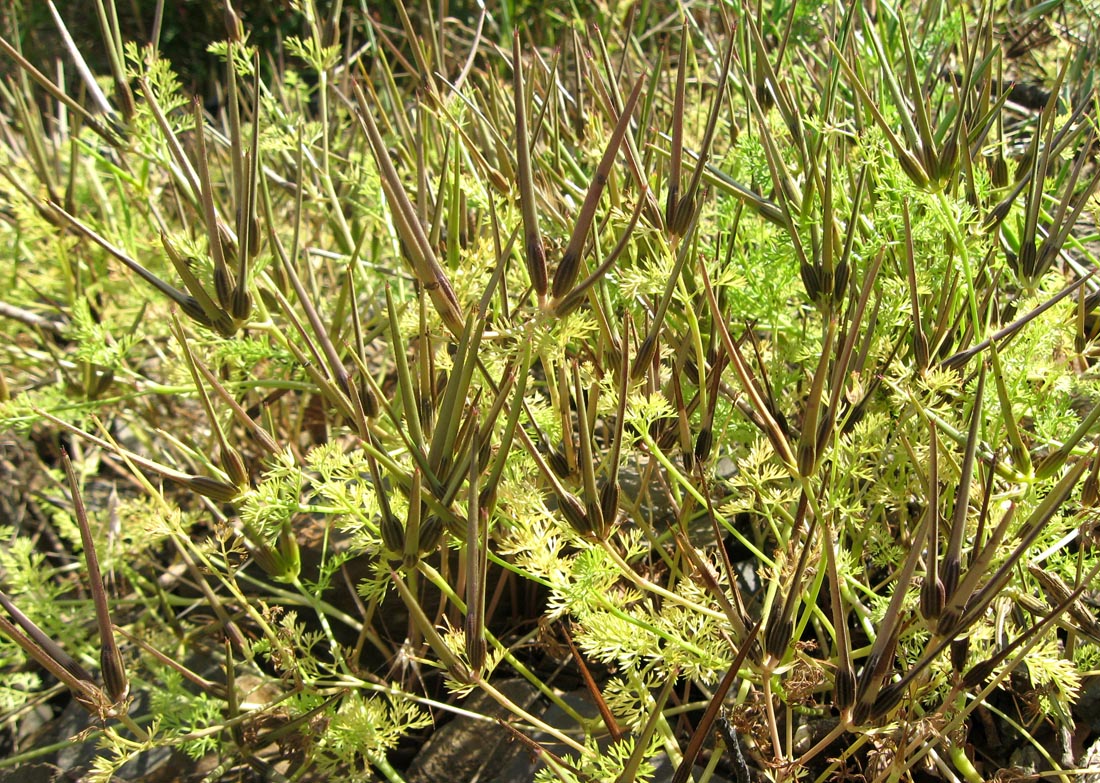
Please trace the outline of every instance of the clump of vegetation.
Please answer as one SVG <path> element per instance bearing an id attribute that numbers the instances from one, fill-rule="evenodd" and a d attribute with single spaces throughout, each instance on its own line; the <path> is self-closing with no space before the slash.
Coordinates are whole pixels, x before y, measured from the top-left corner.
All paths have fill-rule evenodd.
<path id="1" fill-rule="evenodd" d="M 245 19 L 229 11 L 225 40 L 210 49 L 224 65 L 223 100 L 215 111 L 186 94 L 158 49 L 123 39 L 112 0 L 96 0 L 108 73 L 93 74 L 58 14 L 63 51 L 56 62 L 33 62 L 0 38 L 15 75 L 0 86 L 0 239 L 6 250 L 0 404 L 8 482 L 0 566 L 0 661 L 10 769 L 55 751 L 17 729 L 26 716 L 69 703 L 88 711 L 84 741 L 99 744 L 88 778 L 105 782 L 129 762 L 167 749 L 215 781 L 246 767 L 282 779 L 405 780 L 411 747 L 478 692 L 504 709 L 510 729 L 538 758 L 537 781 L 649 781 L 662 760 L 683 780 L 955 780 L 1072 775 L 1087 764 L 1096 718 L 1077 702 L 1100 663 L 1100 630 L 1088 601 L 1100 567 L 1095 531 L 1100 475 L 1095 262 L 1096 102 L 1091 55 L 1096 14 L 1048 3 L 1020 13 L 1014 3 L 670 5 L 591 6 L 589 19 L 550 16 L 546 29 L 523 30 L 519 7 L 462 18 L 398 6 L 392 25 L 350 6 L 324 19 L 310 0 L 292 3 L 303 25 L 278 54 L 255 48 Z M 578 673 L 593 712 L 579 711 L 558 683 L 562 668 Z M 506 681 L 527 681 L 532 700 L 510 697 Z"/>

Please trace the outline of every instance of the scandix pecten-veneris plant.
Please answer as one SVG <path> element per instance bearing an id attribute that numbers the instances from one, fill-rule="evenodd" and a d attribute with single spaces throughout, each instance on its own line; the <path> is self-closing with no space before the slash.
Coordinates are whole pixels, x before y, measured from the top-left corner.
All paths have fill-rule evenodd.
<path id="1" fill-rule="evenodd" d="M 594 18 L 526 29 L 516 14 L 398 6 L 389 24 L 348 3 L 324 19 L 308 1 L 293 4 L 301 28 L 274 53 L 250 42 L 247 17 L 226 6 L 227 38 L 210 49 L 225 65 L 216 108 L 187 96 L 155 46 L 125 39 L 114 2 L 96 0 L 105 73 L 95 74 L 56 13 L 62 51 L 56 62 L 28 62 L 14 28 L 0 40 L 9 75 L 0 88 L 5 276 L 0 417 L 29 494 L 3 530 L 1 650 L 11 769 L 47 754 L 14 727 L 63 692 L 89 713 L 90 777 L 100 781 L 160 748 L 208 765 L 209 781 L 251 769 L 279 780 L 412 778 L 405 749 L 478 694 L 497 704 L 546 781 L 648 781 L 662 762 L 673 779 L 980 779 L 1024 773 L 1069 779 L 1088 762 L 1067 736 L 1092 742 L 1076 699 L 1097 667 L 1096 620 L 1085 600 L 1100 566 L 1093 544 L 1098 475 L 1093 256 L 1081 218 L 1095 210 L 1095 98 L 1088 55 L 1095 14 L 1067 9 L 1058 40 L 1033 54 L 1048 76 L 1042 100 L 1021 107 L 1009 82 L 1028 77 L 1026 34 L 1045 18 L 1004 3 L 592 6 Z M 590 713 L 565 696 L 555 669 L 578 672 Z M 503 683 L 525 680 L 533 697 L 517 700 Z"/>

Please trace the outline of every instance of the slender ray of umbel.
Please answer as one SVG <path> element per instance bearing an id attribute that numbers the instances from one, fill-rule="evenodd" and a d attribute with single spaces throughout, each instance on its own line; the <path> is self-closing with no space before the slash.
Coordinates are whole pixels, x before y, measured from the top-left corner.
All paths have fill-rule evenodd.
<path id="1" fill-rule="evenodd" d="M 398 236 L 402 241 L 414 274 L 424 287 L 446 326 L 456 335 L 464 329 L 462 311 L 449 279 L 437 258 L 414 207 L 407 194 L 372 114 L 365 95 L 359 84 L 354 84 L 354 91 L 358 106 L 357 115 L 368 139 L 378 167 L 382 186 L 391 210 Z"/>
<path id="2" fill-rule="evenodd" d="M 120 651 L 114 638 L 105 588 L 102 578 L 86 511 L 80 494 L 76 476 L 66 450 L 62 449 L 61 459 L 71 490 L 76 520 L 80 531 L 88 572 L 89 588 L 93 599 L 100 641 L 100 652 L 101 674 L 108 694 L 115 704 L 124 700 L 129 692 L 129 682 Z"/>

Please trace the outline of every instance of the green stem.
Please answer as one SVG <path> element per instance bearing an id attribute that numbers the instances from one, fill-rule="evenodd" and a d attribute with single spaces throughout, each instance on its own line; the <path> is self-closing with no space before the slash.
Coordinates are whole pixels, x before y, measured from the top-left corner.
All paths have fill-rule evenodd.
<path id="1" fill-rule="evenodd" d="M 969 783 L 984 783 L 984 779 L 974 766 L 970 759 L 966 754 L 965 746 L 952 743 L 950 743 L 948 749 L 949 755 L 955 768 L 963 777 Z"/>
<path id="2" fill-rule="evenodd" d="M 384 753 L 367 753 L 366 755 L 369 761 L 385 778 L 390 783 L 406 783 L 401 776 L 392 766 L 388 761 Z"/>
<path id="3" fill-rule="evenodd" d="M 700 417 L 705 423 L 708 407 L 708 389 L 705 375 L 706 355 L 703 348 L 701 332 L 697 315 L 692 306 L 686 306 L 683 311 L 688 323 L 694 351 L 696 355 L 697 379 L 697 387 L 699 395 L 699 404 L 698 409 L 701 413 Z M 682 275 L 677 283 L 685 302 L 690 302 L 691 298 L 687 291 L 683 276 Z"/>
<path id="4" fill-rule="evenodd" d="M 150 738 L 149 734 L 145 731 L 127 714 L 123 712 L 117 716 L 118 720 L 142 743 L 148 743 Z"/>
<path id="5" fill-rule="evenodd" d="M 682 758 L 676 738 L 675 733 L 669 724 L 667 712 L 663 710 L 658 717 L 655 726 L 655 731 L 660 735 L 662 744 L 674 770 L 680 763 Z M 648 691 L 638 674 L 634 671 L 629 676 L 632 687 L 643 696 L 649 709 L 657 709 L 658 705 L 653 697 Z"/>
<path id="6" fill-rule="evenodd" d="M 311 594 L 296 575 L 291 584 L 299 592 L 306 603 L 315 612 L 323 632 L 330 646 L 330 651 L 334 659 L 341 668 L 346 667 L 346 658 L 339 654 L 339 645 L 332 630 L 326 610 L 327 604 L 318 597 Z"/>

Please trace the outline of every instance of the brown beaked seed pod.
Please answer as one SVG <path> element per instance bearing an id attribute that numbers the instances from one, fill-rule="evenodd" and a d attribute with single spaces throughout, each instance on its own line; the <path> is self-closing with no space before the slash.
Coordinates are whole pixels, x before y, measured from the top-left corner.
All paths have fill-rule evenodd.
<path id="1" fill-rule="evenodd" d="M 923 189 L 928 187 L 928 178 L 917 159 L 907 152 L 898 156 L 896 159 L 903 171 L 910 179 L 916 187 Z"/>
<path id="2" fill-rule="evenodd" d="M 296 556 L 291 559 L 285 557 L 281 549 L 262 542 L 256 542 L 246 535 L 244 543 L 252 558 L 268 576 L 279 581 L 290 581 L 297 577 L 300 567 L 300 561 Z"/>
<path id="3" fill-rule="evenodd" d="M 239 487 L 248 487 L 249 483 L 248 473 L 240 453 L 230 446 L 222 453 L 221 462 L 223 467 L 233 484 Z"/>
<path id="4" fill-rule="evenodd" d="M 922 616 L 929 621 L 936 621 L 942 612 L 946 602 L 946 596 L 944 586 L 938 575 L 930 574 L 925 579 L 921 586 L 920 597 L 920 611 Z"/>
<path id="5" fill-rule="evenodd" d="M 873 649 L 871 653 L 867 658 L 857 679 L 856 691 L 858 704 L 856 709 L 865 711 L 870 705 L 870 700 L 866 698 L 866 694 L 874 685 L 879 675 L 877 671 L 882 661 L 881 653 Z"/>
<path id="6" fill-rule="evenodd" d="M 801 280 L 808 297 L 811 301 L 816 302 L 820 296 L 822 291 L 820 274 L 816 266 L 808 262 L 801 263 L 799 268 Z"/>
<path id="7" fill-rule="evenodd" d="M 869 722 L 873 704 L 865 702 L 859 702 L 854 707 L 852 713 L 852 723 L 856 726 L 864 726 Z"/>
<path id="8" fill-rule="evenodd" d="M 495 485 L 481 487 L 478 494 L 478 509 L 485 510 L 495 508 L 497 497 L 497 486 Z"/>
<path id="9" fill-rule="evenodd" d="M 235 282 L 231 272 L 224 266 L 215 266 L 213 273 L 215 291 L 217 300 L 221 307 L 228 310 L 232 303 L 233 291 L 235 287 Z"/>
<path id="10" fill-rule="evenodd" d="M 260 245 L 259 222 L 254 215 L 249 218 L 249 228 L 247 252 L 247 256 L 250 260 L 255 258 L 259 253 Z"/>
<path id="11" fill-rule="evenodd" d="M 1100 497 L 1100 452 L 1098 452 L 1088 475 L 1082 485 L 1081 502 L 1082 506 L 1088 508 L 1092 508 L 1096 506 Z"/>
<path id="12" fill-rule="evenodd" d="M 525 236 L 525 261 L 530 280 L 535 291 L 540 296 L 545 296 L 549 285 L 544 245 L 540 234 L 536 229 Z"/>
<path id="13" fill-rule="evenodd" d="M 605 540 L 610 531 L 605 525 L 604 518 L 599 501 L 591 501 L 585 502 L 585 514 L 587 521 L 590 534 L 601 540 Z"/>
<path id="14" fill-rule="evenodd" d="M 666 195 L 665 208 L 665 219 L 666 227 L 669 227 L 674 222 L 678 205 L 680 200 L 679 193 L 679 184 L 675 182 L 670 182 Z"/>
<path id="15" fill-rule="evenodd" d="M 712 449 L 713 441 L 713 431 L 708 427 L 700 430 L 697 436 L 694 451 L 695 459 L 699 462 L 706 462 L 709 458 Z"/>
<path id="16" fill-rule="evenodd" d="M 477 465 L 479 474 L 489 462 L 492 455 L 492 446 L 490 438 L 485 438 L 479 447 L 477 458 Z"/>
<path id="17" fill-rule="evenodd" d="M 848 262 L 843 260 L 837 265 L 834 271 L 834 280 L 833 301 L 838 304 L 842 302 L 846 293 L 850 276 L 850 268 Z"/>
<path id="18" fill-rule="evenodd" d="M 549 451 L 547 458 L 547 462 L 556 475 L 560 478 L 565 478 L 570 475 L 570 471 L 567 459 L 561 450 L 554 448 Z"/>
<path id="19" fill-rule="evenodd" d="M 950 609 L 945 606 L 940 615 L 936 627 L 936 634 L 942 636 L 948 636 L 957 633 L 959 629 L 959 622 L 961 618 L 960 612 L 956 609 Z"/>
<path id="20" fill-rule="evenodd" d="M 961 571 L 961 565 L 957 556 L 947 556 L 941 564 L 940 579 L 942 580 L 945 596 L 953 596 L 958 585 Z"/>
<path id="21" fill-rule="evenodd" d="M 208 328 L 213 328 L 213 323 L 202 308 L 198 301 L 195 297 L 188 295 L 183 298 L 179 303 L 180 308 L 187 316 L 201 325 Z"/>
<path id="22" fill-rule="evenodd" d="M 553 281 L 552 296 L 556 299 L 560 299 L 570 292 L 575 281 L 580 268 L 581 258 L 580 253 L 570 248 L 567 248 L 560 262 Z"/>
<path id="23" fill-rule="evenodd" d="M 187 295 L 180 303 L 180 307 L 186 315 L 200 325 L 214 330 L 224 337 L 232 337 L 236 332 L 236 326 L 228 312 L 219 310 L 214 318 L 209 317 L 195 298 Z"/>
<path id="24" fill-rule="evenodd" d="M 999 150 L 998 153 L 989 159 L 989 168 L 991 181 L 994 187 L 998 189 L 1002 189 L 1008 185 L 1009 176 L 1008 165 L 1002 153 Z"/>
<path id="25" fill-rule="evenodd" d="M 838 667 L 834 683 L 834 702 L 837 708 L 841 710 L 850 709 L 856 702 L 856 681 L 854 673 L 850 665 Z"/>
<path id="26" fill-rule="evenodd" d="M 235 240 L 232 236 L 228 227 L 220 221 L 217 222 L 217 232 L 224 260 L 231 264 L 236 262 L 237 258 L 237 244 Z"/>
<path id="27" fill-rule="evenodd" d="M 939 155 L 933 146 L 920 143 L 916 149 L 915 154 L 921 165 L 925 173 L 935 179 L 939 170 L 940 160 Z"/>
<path id="28" fill-rule="evenodd" d="M 761 78 L 755 85 L 754 89 L 757 102 L 763 111 L 768 111 L 775 106 L 775 99 L 766 82 Z"/>
<path id="29" fill-rule="evenodd" d="M 901 701 L 906 691 L 906 682 L 899 680 L 888 684 L 882 687 L 870 709 L 868 719 L 872 721 L 877 721 L 886 717 Z"/>
<path id="30" fill-rule="evenodd" d="M 421 523 L 419 534 L 419 553 L 426 554 L 433 552 L 439 545 L 442 538 L 443 528 L 443 524 L 440 518 L 434 514 L 424 519 Z"/>
<path id="31" fill-rule="evenodd" d="M 358 394 L 365 414 L 368 418 L 373 419 L 379 415 L 380 409 L 379 403 L 376 395 L 373 389 L 365 378 L 360 378 L 358 385 Z"/>
<path id="32" fill-rule="evenodd" d="M 991 658 L 974 665 L 963 677 L 963 686 L 969 689 L 976 688 L 984 685 L 987 680 L 993 673 L 1000 660 L 995 656 Z"/>
<path id="33" fill-rule="evenodd" d="M 632 363 L 631 372 L 632 380 L 636 381 L 644 377 L 650 369 L 649 365 L 652 361 L 657 349 L 657 344 L 655 336 L 651 335 L 647 335 L 643 340 L 639 347 L 635 357 Z"/>
<path id="34" fill-rule="evenodd" d="M 230 315 L 239 321 L 244 321 L 250 316 L 252 308 L 252 299 L 251 295 L 243 285 L 238 285 L 233 292 L 230 305 Z"/>
<path id="35" fill-rule="evenodd" d="M 765 634 L 765 653 L 777 661 L 782 659 L 786 652 L 793 630 L 793 621 L 782 617 L 781 605 L 777 604 L 769 621 Z"/>
<path id="36" fill-rule="evenodd" d="M 445 485 L 449 481 L 452 468 L 454 467 L 453 456 L 446 454 L 440 458 L 439 465 L 436 472 L 441 482 L 441 485 Z M 446 490 L 444 486 L 441 486 L 439 490 L 439 496 L 442 497 Z"/>
<path id="37" fill-rule="evenodd" d="M 1034 242 L 1028 241 L 1023 242 L 1012 270 L 1029 279 L 1034 277 L 1037 267 L 1038 252 Z"/>
<path id="38" fill-rule="evenodd" d="M 991 209 L 987 214 L 983 222 L 983 228 L 988 230 L 998 225 L 1006 219 L 1014 204 L 1015 198 L 1005 198 Z M 1008 250 L 1005 255 L 1010 255 L 1014 258 L 1015 254 Z"/>
<path id="39" fill-rule="evenodd" d="M 688 194 L 679 199 L 667 223 L 667 227 L 670 232 L 676 236 L 683 236 L 689 227 L 696 208 L 696 201 L 693 194 Z"/>
<path id="40" fill-rule="evenodd" d="M 937 175 L 937 179 L 941 181 L 946 181 L 950 178 L 954 168 L 958 161 L 958 144 L 956 136 L 952 134 L 945 141 L 942 149 L 940 150 L 938 164 L 935 170 Z"/>
<path id="41" fill-rule="evenodd" d="M 202 495 L 218 502 L 227 503 L 235 499 L 240 493 L 239 488 L 231 484 L 204 476 L 195 475 L 184 479 L 180 480 L 184 486 Z"/>
<path id="42" fill-rule="evenodd" d="M 604 483 L 600 490 L 600 506 L 602 518 L 608 534 L 613 530 L 618 518 L 621 490 L 618 481 L 609 481 Z"/>
<path id="43" fill-rule="evenodd" d="M 950 657 L 953 669 L 957 672 L 962 672 L 966 664 L 968 656 L 970 636 L 963 636 L 952 641 L 950 647 Z"/>
<path id="44" fill-rule="evenodd" d="M 581 535 L 588 535 L 593 533 L 584 507 L 578 499 L 569 492 L 563 493 L 555 493 L 558 507 L 566 521 Z"/>
<path id="45" fill-rule="evenodd" d="M 490 166 L 486 170 L 486 174 L 492 186 L 501 194 L 508 194 L 510 191 L 510 186 L 507 180 L 500 171 Z"/>
<path id="46" fill-rule="evenodd" d="M 382 542 L 388 553 L 393 553 L 400 556 L 404 549 L 405 535 L 404 525 L 395 515 L 383 512 L 379 526 Z"/>

